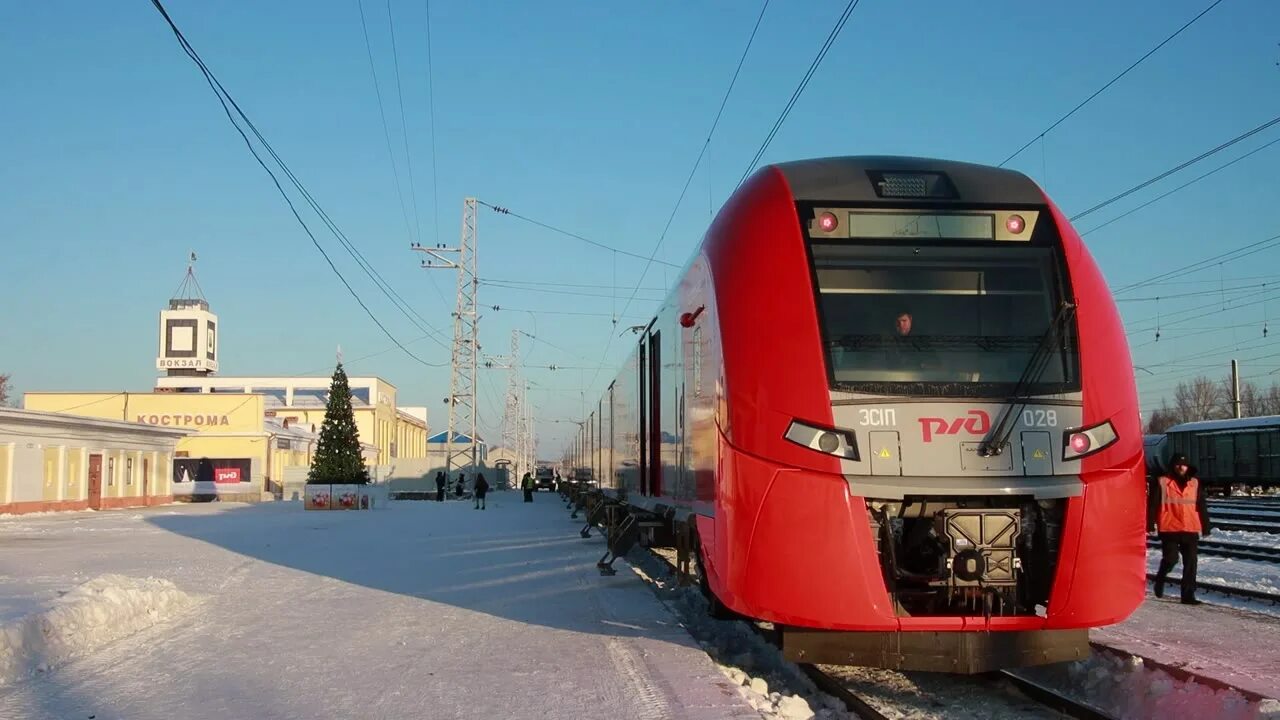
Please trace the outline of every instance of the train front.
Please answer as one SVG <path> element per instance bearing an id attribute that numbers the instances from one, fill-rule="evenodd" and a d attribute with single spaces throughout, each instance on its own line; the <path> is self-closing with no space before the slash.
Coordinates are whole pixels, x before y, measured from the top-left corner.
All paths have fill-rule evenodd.
<path id="1" fill-rule="evenodd" d="M 1109 291 L 1078 235 L 1033 182 L 1016 172 L 967 164 L 907 158 L 869 157 L 794 162 L 762 169 L 733 196 L 711 230 L 706 251 L 714 280 L 723 362 L 722 441 L 711 557 L 713 589 L 728 608 L 783 625 L 785 652 L 796 660 L 967 672 L 1072 659 L 1087 653 L 1087 628 L 1122 621 L 1140 602 L 1145 589 L 1144 480 L 1135 387 L 1125 335 Z"/>

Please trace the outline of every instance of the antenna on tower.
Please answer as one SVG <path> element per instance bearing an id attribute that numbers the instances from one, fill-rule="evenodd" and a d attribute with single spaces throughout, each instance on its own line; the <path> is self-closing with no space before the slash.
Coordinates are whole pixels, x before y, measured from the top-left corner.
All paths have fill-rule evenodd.
<path id="1" fill-rule="evenodd" d="M 186 271 L 182 281 L 177 289 L 171 297 L 176 300 L 191 300 L 198 299 L 207 301 L 199 284 L 194 272 L 194 267 L 197 260 L 197 256 L 194 250 L 190 250 Z M 194 289 L 195 295 L 191 294 Z"/>

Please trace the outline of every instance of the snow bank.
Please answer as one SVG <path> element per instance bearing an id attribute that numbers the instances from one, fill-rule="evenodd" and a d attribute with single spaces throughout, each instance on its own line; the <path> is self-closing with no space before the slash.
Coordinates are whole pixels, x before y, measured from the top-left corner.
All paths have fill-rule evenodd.
<path id="1" fill-rule="evenodd" d="M 1065 665 L 1018 669 L 1014 673 L 1073 698 L 1081 700 L 1111 716 L 1121 718 L 1214 718 L 1218 720 L 1252 720 L 1280 718 L 1280 706 L 1275 701 L 1246 695 L 1234 689 L 1206 684 L 1190 674 L 1176 676 L 1158 667 L 1148 667 L 1141 657 L 1096 650 L 1090 658 Z"/>
<path id="2" fill-rule="evenodd" d="M 762 716 L 771 720 L 807 720 L 812 717 L 827 720 L 853 718 L 842 701 L 818 689 L 799 667 L 784 658 L 781 652 L 743 622 L 717 620 L 710 616 L 706 600 L 696 587 L 677 585 L 669 566 L 641 549 L 626 557 L 632 569 L 652 586 L 660 599 L 715 662 L 720 671 L 738 686 L 738 691 Z"/>
<path id="3" fill-rule="evenodd" d="M 0 687 L 36 672 L 45 672 L 62 663 L 178 615 L 194 606 L 198 601 L 167 580 L 152 578 L 135 578 L 114 574 L 106 574 L 79 585 L 54 600 L 47 610 L 31 614 L 0 627 Z"/>

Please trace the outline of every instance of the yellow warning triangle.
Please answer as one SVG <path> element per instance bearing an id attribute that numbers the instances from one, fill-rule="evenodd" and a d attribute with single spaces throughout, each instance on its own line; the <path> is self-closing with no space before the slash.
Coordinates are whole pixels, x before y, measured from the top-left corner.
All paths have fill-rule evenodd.
<path id="1" fill-rule="evenodd" d="M 1032 455 L 1032 458 L 1037 460 L 1046 458 L 1046 455 L 1043 450 L 1039 449 L 1035 449 Z"/>
<path id="2" fill-rule="evenodd" d="M 891 453 L 886 446 L 876 454 L 881 458 L 887 459 L 892 457 Z"/>

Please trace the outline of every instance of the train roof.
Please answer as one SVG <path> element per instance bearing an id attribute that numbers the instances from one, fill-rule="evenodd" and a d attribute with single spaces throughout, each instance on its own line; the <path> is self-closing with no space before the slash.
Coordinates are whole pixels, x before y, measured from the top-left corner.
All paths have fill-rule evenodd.
<path id="1" fill-rule="evenodd" d="M 1275 427 L 1280 427 L 1280 415 L 1189 422 L 1173 426 L 1167 429 L 1166 433 L 1183 432 L 1216 432 Z"/>
<path id="2" fill-rule="evenodd" d="M 1040 188 L 1027 176 L 1017 171 L 977 164 L 937 159 L 900 156 L 846 156 L 782 162 L 773 165 L 784 175 L 796 200 L 822 202 L 839 201 L 883 203 L 887 201 L 918 202 L 922 199 L 1005 205 L 1026 204 L 1044 205 L 1045 197 Z M 945 176 L 950 186 L 930 183 L 928 193 L 890 193 L 880 184 L 885 180 L 884 175 L 923 175 L 940 173 Z"/>

